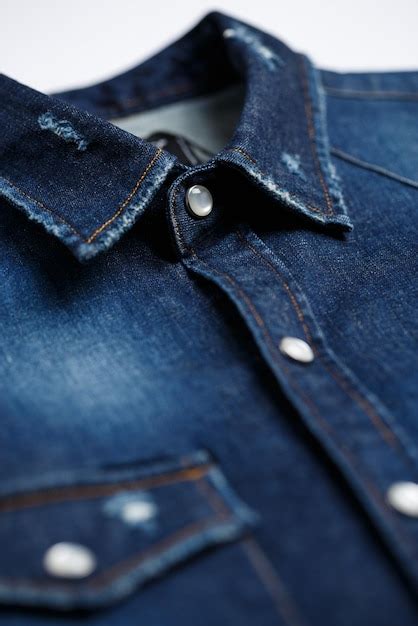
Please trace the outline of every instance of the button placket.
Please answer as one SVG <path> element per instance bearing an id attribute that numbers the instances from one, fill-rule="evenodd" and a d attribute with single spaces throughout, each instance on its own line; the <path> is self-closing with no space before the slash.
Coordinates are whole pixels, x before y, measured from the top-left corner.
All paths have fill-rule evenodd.
<path id="1" fill-rule="evenodd" d="M 212 163 L 194 167 L 181 174 L 172 184 L 168 193 L 168 216 L 169 222 L 177 249 L 181 257 L 190 255 L 209 231 L 213 230 L 220 214 L 218 203 L 218 194 L 215 190 L 216 184 L 216 174 L 217 166 Z"/>
<path id="2" fill-rule="evenodd" d="M 311 430 L 344 473 L 384 536 L 391 535 L 390 545 L 403 568 L 415 582 L 418 578 L 418 566 L 415 560 L 405 560 L 404 556 L 418 535 L 418 531 L 404 525 L 402 518 L 390 515 L 389 506 L 400 511 L 401 503 L 394 507 L 394 500 L 389 500 L 390 486 L 404 480 L 415 481 L 418 469 L 381 406 L 376 408 L 368 398 L 367 391 L 337 359 L 325 342 L 304 295 L 280 259 L 271 256 L 271 252 L 247 227 L 241 227 L 242 233 L 229 228 L 201 246 L 199 240 L 190 255 L 184 255 L 183 262 L 190 269 L 217 283 L 235 303 L 250 329 L 265 359 L 273 370 L 286 394 Z M 405 516 L 415 517 L 415 488 L 412 499 L 410 483 L 407 508 L 405 491 L 400 499 Z"/>

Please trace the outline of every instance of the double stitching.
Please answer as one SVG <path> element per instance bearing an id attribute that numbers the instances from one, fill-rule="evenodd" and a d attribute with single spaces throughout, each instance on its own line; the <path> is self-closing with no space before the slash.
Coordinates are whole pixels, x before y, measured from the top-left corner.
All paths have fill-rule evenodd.
<path id="1" fill-rule="evenodd" d="M 417 553 L 417 546 L 404 531 L 391 511 L 387 506 L 385 501 L 381 498 L 379 490 L 375 486 L 371 479 L 365 477 L 356 458 L 344 445 L 340 443 L 337 434 L 327 421 L 322 417 L 317 407 L 309 396 L 307 396 L 301 387 L 296 381 L 289 368 L 284 365 L 278 357 L 276 346 L 267 329 L 261 316 L 252 302 L 250 298 L 241 288 L 232 277 L 227 274 L 209 266 L 193 249 L 190 249 L 197 261 L 205 265 L 212 271 L 228 280 L 235 290 L 246 303 L 252 314 L 257 324 L 263 332 L 268 343 L 272 357 L 275 362 L 286 374 L 290 385 L 310 408 L 317 421 L 332 437 L 337 444 L 341 453 L 356 470 L 377 506 L 382 510 L 383 514 L 391 518 L 395 534 L 397 534 L 401 543 L 405 545 L 410 552 Z"/>
<path id="2" fill-rule="evenodd" d="M 366 478 L 356 457 L 348 450 L 344 444 L 339 442 L 339 438 L 333 428 L 322 416 L 318 408 L 296 381 L 290 370 L 278 356 L 277 348 L 261 316 L 251 299 L 231 276 L 212 267 L 201 258 L 192 247 L 186 245 L 179 227 L 175 213 L 174 204 L 177 194 L 177 189 L 171 201 L 171 213 L 174 229 L 179 239 L 179 243 L 184 250 L 191 253 L 197 262 L 207 266 L 210 271 L 215 273 L 227 280 L 245 303 L 264 336 L 274 361 L 286 374 L 290 385 L 310 409 L 316 420 L 329 434 L 337 444 L 341 453 L 358 473 L 376 506 L 392 521 L 393 529 L 399 538 L 400 543 L 406 546 L 408 550 L 417 553 L 417 546 L 405 532 L 381 496 L 379 490 L 371 479 Z M 410 462 L 409 456 L 404 457 Z M 299 314 L 303 316 L 302 310 Z"/>
<path id="3" fill-rule="evenodd" d="M 279 279 L 285 290 L 301 324 L 305 335 L 314 352 L 320 359 L 324 368 L 328 371 L 341 388 L 355 401 L 369 418 L 385 442 L 397 449 L 403 450 L 403 446 L 395 434 L 383 420 L 369 401 L 359 394 L 359 392 L 351 388 L 345 379 L 343 379 L 339 373 L 330 368 L 325 361 L 321 352 L 320 353 L 312 340 L 311 334 L 307 325 L 302 311 L 290 287 L 274 265 L 258 250 L 252 246 L 239 230 L 237 232 L 238 236 L 243 244 L 261 259 L 275 274 Z"/>
<path id="4" fill-rule="evenodd" d="M 352 389 L 347 381 L 341 377 L 339 373 L 330 368 L 312 340 L 312 336 L 301 309 L 294 294 L 286 281 L 278 271 L 277 268 L 246 240 L 241 231 L 237 230 L 236 233 L 242 243 L 261 258 L 279 278 L 302 326 L 305 336 L 315 353 L 320 359 L 323 366 L 331 375 L 340 387 L 359 407 L 369 418 L 384 441 L 394 449 L 402 451 L 407 462 L 412 463 L 409 457 L 405 452 L 402 444 L 396 435 L 383 420 L 369 401 L 365 398 L 356 390 Z M 212 268 L 201 259 L 193 248 L 186 245 L 182 236 L 175 213 L 174 206 L 177 197 L 178 189 L 177 187 L 172 200 L 172 209 L 171 213 L 173 220 L 174 229 L 184 250 L 190 252 L 199 260 L 218 273 L 222 274 L 217 269 Z M 241 294 L 248 307 L 251 311 L 259 326 L 263 331 L 265 337 L 273 347 L 273 353 L 276 354 L 276 347 L 267 329 L 261 316 L 247 295 L 241 289 Z M 222 275 L 230 282 L 234 280 L 226 274 Z"/>

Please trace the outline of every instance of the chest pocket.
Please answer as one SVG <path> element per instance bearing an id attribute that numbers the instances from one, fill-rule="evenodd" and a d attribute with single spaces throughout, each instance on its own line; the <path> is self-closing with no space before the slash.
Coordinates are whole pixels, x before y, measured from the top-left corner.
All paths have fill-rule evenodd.
<path id="1" fill-rule="evenodd" d="M 122 469 L 81 472 L 70 476 L 46 477 L 25 489 L 15 489 L 13 493 L 3 494 L 0 499 L 0 602 L 4 604 L 70 609 L 102 607 L 127 596 L 146 582 L 209 547 L 236 539 L 244 535 L 255 522 L 255 516 L 235 495 L 218 467 L 205 452 L 198 452 L 184 458 Z"/>

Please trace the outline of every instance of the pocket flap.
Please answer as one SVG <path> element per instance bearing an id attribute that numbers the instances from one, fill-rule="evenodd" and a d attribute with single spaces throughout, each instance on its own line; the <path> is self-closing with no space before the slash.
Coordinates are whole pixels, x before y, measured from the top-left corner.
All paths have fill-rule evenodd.
<path id="1" fill-rule="evenodd" d="M 20 487 L 0 496 L 0 602 L 7 604 L 50 607 L 63 609 L 100 607 L 126 596 L 147 581 L 207 547 L 238 538 L 255 522 L 255 516 L 237 497 L 228 485 L 220 469 L 205 452 L 198 452 L 182 459 L 118 469 L 91 470 L 58 477 L 46 476 L 25 488 Z"/>

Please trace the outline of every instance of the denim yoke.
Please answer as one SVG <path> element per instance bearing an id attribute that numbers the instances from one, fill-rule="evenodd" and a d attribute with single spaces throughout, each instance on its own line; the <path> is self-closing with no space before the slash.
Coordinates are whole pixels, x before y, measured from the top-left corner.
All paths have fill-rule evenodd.
<path id="1" fill-rule="evenodd" d="M 93 624 L 126 624 L 134 616 L 151 624 L 395 624 L 417 624 L 415 597 L 418 579 L 418 520 L 393 510 L 387 499 L 388 488 L 400 481 L 417 482 L 417 251 L 418 73 L 340 74 L 316 69 L 310 61 L 271 36 L 224 14 L 210 13 L 180 39 L 129 72 L 98 85 L 47 97 L 5 77 L 1 77 L 1 273 L 2 277 L 0 413 L 5 423 L 1 437 L 0 540 L 4 557 L 0 569 L 0 624 L 72 624 L 81 619 Z M 116 127 L 107 120 L 213 92 L 239 82 L 245 85 L 244 106 L 230 142 L 201 165 L 185 165 L 165 150 Z M 55 581 L 42 572 L 42 555 L 51 543 L 68 540 L 89 545 L 98 556 L 98 571 L 84 581 Z M 214 210 L 199 220 L 186 209 L 186 191 L 197 183 L 210 189 Z M 282 338 L 302 338 L 313 350 L 312 363 L 293 362 L 278 349 Z M 125 504 L 139 501 L 145 510 L 159 511 L 154 520 L 136 523 L 122 516 Z"/>

